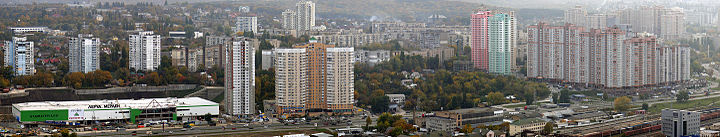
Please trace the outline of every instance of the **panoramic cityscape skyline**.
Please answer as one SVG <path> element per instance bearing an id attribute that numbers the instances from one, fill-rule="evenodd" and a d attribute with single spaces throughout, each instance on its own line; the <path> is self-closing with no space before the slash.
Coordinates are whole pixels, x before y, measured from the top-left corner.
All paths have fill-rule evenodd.
<path id="1" fill-rule="evenodd" d="M 282 137 L 341 136 L 480 136 L 494 137 L 523 136 L 566 136 L 589 137 L 622 136 L 682 137 L 687 136 L 720 136 L 720 65 L 720 2 L 711 0 L 362 0 L 315 0 L 223 0 L 201 1 L 175 0 L 134 0 L 26 1 L 0 0 L 0 48 L 2 55 L 0 73 L 0 136 L 278 136 Z"/>

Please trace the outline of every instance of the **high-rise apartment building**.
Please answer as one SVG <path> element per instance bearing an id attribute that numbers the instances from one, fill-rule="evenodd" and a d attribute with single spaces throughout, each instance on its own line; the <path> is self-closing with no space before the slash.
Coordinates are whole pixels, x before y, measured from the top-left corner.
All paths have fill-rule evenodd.
<path id="1" fill-rule="evenodd" d="M 661 130 L 663 134 L 668 137 L 677 137 L 695 135 L 699 135 L 700 131 L 701 124 L 700 120 L 701 116 L 701 112 L 689 111 L 685 110 L 667 109 L 663 109 L 661 113 L 661 118 L 662 130 Z"/>
<path id="2" fill-rule="evenodd" d="M 100 69 L 99 54 L 100 41 L 99 38 L 95 38 L 90 34 L 79 34 L 78 37 L 74 37 L 70 39 L 69 44 L 69 59 L 68 57 L 69 65 L 69 72 L 79 72 L 86 73 L 94 71 Z"/>
<path id="3" fill-rule="evenodd" d="M 296 22 L 295 20 L 296 26 L 297 24 L 296 30 L 309 30 L 312 28 L 311 27 L 315 26 L 315 5 L 316 4 L 311 1 L 303 0 L 304 1 L 299 1 L 296 5 Z"/>
<path id="4" fill-rule="evenodd" d="M 276 105 L 279 107 L 275 110 L 279 113 L 304 113 L 306 104 L 308 97 L 307 97 L 309 89 L 308 80 L 308 74 L 307 53 L 305 48 L 282 48 L 273 50 L 274 56 L 276 87 Z"/>
<path id="5" fill-rule="evenodd" d="M 504 13 L 500 12 L 493 13 L 492 11 L 480 11 L 471 15 L 471 60 L 476 68 L 493 73 L 506 75 L 511 73 L 515 66 L 515 62 L 516 34 L 516 21 L 513 12 Z"/>
<path id="6" fill-rule="evenodd" d="M 631 86 L 650 85 L 656 84 L 656 73 L 657 61 L 656 54 L 658 46 L 657 39 L 653 36 L 646 35 L 644 36 L 639 36 L 631 38 L 625 41 L 625 49 L 626 55 L 625 61 L 626 65 L 625 70 L 626 70 L 625 75 L 627 86 Z"/>
<path id="7" fill-rule="evenodd" d="M 353 110 L 354 96 L 354 52 L 354 48 L 348 47 L 338 47 L 336 48 L 328 48 L 326 51 L 326 56 L 327 60 L 326 67 L 326 90 L 325 94 L 327 109 L 331 110 L 338 113 L 350 112 Z"/>
<path id="8" fill-rule="evenodd" d="M 600 29 L 608 27 L 608 16 L 604 14 L 591 14 L 593 15 L 588 15 L 586 18 L 585 27 L 589 29 Z"/>
<path id="9" fill-rule="evenodd" d="M 287 10 L 283 11 L 281 15 L 283 20 L 282 25 L 284 29 L 296 29 L 296 22 L 295 24 L 296 18 L 296 13 L 295 11 L 290 9 L 285 9 Z"/>
<path id="10" fill-rule="evenodd" d="M 308 98 L 306 105 L 307 109 L 322 109 L 326 108 L 326 101 L 325 94 L 327 86 L 327 60 L 326 49 L 335 47 L 332 45 L 328 45 L 320 43 L 310 42 L 310 43 L 303 45 L 294 46 L 294 48 L 305 48 L 307 57 L 306 58 L 308 73 L 308 88 L 309 88 L 307 96 Z"/>
<path id="11" fill-rule="evenodd" d="M 603 85 L 606 87 L 622 87 L 627 86 L 624 80 L 625 74 L 624 76 L 625 66 L 625 51 L 625 47 L 624 43 L 625 37 L 625 32 L 617 28 L 610 28 L 605 30 L 603 40 L 601 44 L 596 46 L 600 46 L 605 47 L 605 59 L 604 63 L 606 68 L 605 81 Z"/>
<path id="12" fill-rule="evenodd" d="M 15 75 L 32 75 L 35 73 L 34 58 L 34 42 L 28 41 L 26 37 L 13 37 L 11 41 L 5 41 L 4 52 L 5 56 L 4 58 L 5 66 L 9 66 L 14 69 Z"/>
<path id="13" fill-rule="evenodd" d="M 226 57 L 225 80 L 226 109 L 230 115 L 243 115 L 245 116 L 255 114 L 255 49 L 250 45 L 248 41 L 243 38 L 237 38 L 233 40 L 232 44 L 227 51 L 228 53 Z"/>
<path id="14" fill-rule="evenodd" d="M 253 16 L 249 16 L 247 17 L 237 17 L 236 19 L 236 23 L 234 28 L 234 32 L 247 32 L 258 33 L 257 27 L 258 27 L 257 21 L 257 17 Z"/>
<path id="15" fill-rule="evenodd" d="M 300 31 L 312 30 L 311 29 L 315 24 L 315 4 L 311 1 L 303 0 L 296 3 L 295 9 L 288 9 L 282 12 L 283 22 L 283 28 L 288 29 L 292 29 Z"/>
<path id="16" fill-rule="evenodd" d="M 489 23 L 489 42 L 488 49 L 488 72 L 497 74 L 510 75 L 514 69 L 515 65 L 516 35 L 516 22 L 513 11 L 508 13 L 499 13 L 494 15 L 488 19 Z"/>
<path id="17" fill-rule="evenodd" d="M 685 35 L 685 15 L 682 10 L 683 9 L 673 9 L 675 8 L 667 10 L 662 16 L 661 14 L 659 18 L 660 22 L 659 24 L 660 26 L 660 36 L 665 39 L 675 39 L 680 38 L 684 33 Z"/>
<path id="18" fill-rule="evenodd" d="M 690 60 L 691 48 L 684 46 L 664 46 L 662 47 L 658 47 L 657 56 L 658 60 L 657 65 L 657 76 L 656 80 L 658 84 L 664 84 L 679 81 L 685 81 L 690 79 Z"/>
<path id="19" fill-rule="evenodd" d="M 480 11 L 471 15 L 471 60 L 475 68 L 483 70 L 488 70 L 488 57 L 489 35 L 489 24 L 490 24 L 488 19 L 493 16 L 491 11 Z"/>
<path id="20" fill-rule="evenodd" d="M 643 6 L 635 9 L 630 9 L 620 10 L 616 11 L 616 17 L 615 24 L 626 24 L 632 27 L 632 32 L 649 33 L 653 33 L 664 39 L 676 39 L 682 36 L 685 32 L 685 15 L 682 8 L 668 8 L 661 6 Z"/>
<path id="21" fill-rule="evenodd" d="M 153 31 L 145 31 L 143 32 L 139 32 L 138 34 L 130 35 L 129 40 L 129 66 L 131 70 L 135 70 L 152 71 L 156 70 L 160 64 L 161 58 L 161 35 L 153 35 Z"/>
<path id="22" fill-rule="evenodd" d="M 527 77 L 554 79 L 565 79 L 570 82 L 586 83 L 588 72 L 582 70 L 587 70 L 589 61 L 588 62 L 589 57 L 586 56 L 588 51 L 587 46 L 581 46 L 581 34 L 584 28 L 568 24 L 564 26 L 551 26 L 545 23 L 538 23 L 538 25 L 530 26 L 528 28 L 527 65 Z"/>
<path id="23" fill-rule="evenodd" d="M 563 26 L 551 26 L 543 23 L 528 27 L 527 76 L 532 78 L 560 80 L 566 82 L 610 88 L 631 87 L 643 86 L 689 80 L 689 56 L 690 50 L 686 47 L 659 47 L 655 37 L 648 34 L 642 34 L 629 38 L 622 29 L 615 27 L 602 30 L 598 29 L 591 29 L 585 33 L 582 27 L 576 27 L 570 24 Z"/>
<path id="24" fill-rule="evenodd" d="M 565 22 L 570 24 L 574 24 L 578 26 L 585 26 L 587 11 L 581 6 L 576 6 L 573 8 L 565 11 L 564 16 Z"/>
<path id="25" fill-rule="evenodd" d="M 277 99 L 280 113 L 300 112 L 306 110 L 331 110 L 337 113 L 351 112 L 354 98 L 354 76 L 353 72 L 354 56 L 354 52 L 353 48 L 335 48 L 334 45 L 328 45 L 319 43 L 313 38 L 310 43 L 303 45 L 298 45 L 291 49 L 276 49 L 273 51 L 275 62 Z M 295 85 L 297 84 L 306 84 L 304 85 Z"/>

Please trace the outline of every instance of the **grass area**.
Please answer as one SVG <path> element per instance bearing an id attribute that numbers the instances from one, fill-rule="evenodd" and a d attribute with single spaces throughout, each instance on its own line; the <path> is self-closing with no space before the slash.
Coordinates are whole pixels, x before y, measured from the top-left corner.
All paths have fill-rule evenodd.
<path id="1" fill-rule="evenodd" d="M 703 107 L 720 106 L 720 97 L 714 97 L 712 98 L 708 98 L 696 100 L 691 100 L 684 102 L 680 103 L 676 102 L 671 102 L 656 104 L 650 106 L 649 111 L 651 113 L 658 113 L 663 109 L 667 108 L 678 109 L 687 109 L 692 108 Z"/>
<path id="2" fill-rule="evenodd" d="M 330 130 L 326 129 L 313 129 L 311 130 L 325 133 L 332 134 L 332 132 Z"/>
<path id="3" fill-rule="evenodd" d="M 709 88 L 712 90 L 720 90 L 720 86 L 716 87 Z"/>

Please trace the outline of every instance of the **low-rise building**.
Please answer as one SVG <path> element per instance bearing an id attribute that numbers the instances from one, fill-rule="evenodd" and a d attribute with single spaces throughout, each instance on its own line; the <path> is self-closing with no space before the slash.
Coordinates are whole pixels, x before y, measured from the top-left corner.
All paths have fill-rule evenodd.
<path id="1" fill-rule="evenodd" d="M 397 104 L 401 106 L 403 106 L 405 102 L 405 95 L 403 94 L 386 94 L 386 96 L 388 96 L 391 103 Z"/>
<path id="2" fill-rule="evenodd" d="M 428 58 L 429 57 L 436 57 L 440 60 L 439 61 L 441 65 L 444 61 L 451 59 L 455 56 L 455 52 L 453 48 L 445 47 L 440 47 L 436 48 L 428 49 L 424 49 L 417 51 L 399 51 L 392 53 L 392 55 L 398 55 L 403 53 L 401 52 L 404 52 L 405 55 L 412 56 L 416 55 Z"/>
<path id="3" fill-rule="evenodd" d="M 541 131 L 544 127 L 546 125 L 546 121 L 536 118 L 530 118 L 526 119 L 522 119 L 512 122 L 509 127 L 509 131 L 510 135 L 515 135 L 519 133 L 521 133 L 526 130 L 529 131 Z"/>
<path id="4" fill-rule="evenodd" d="M 9 29 L 13 31 L 15 33 L 30 33 L 37 32 L 46 33 L 51 30 L 47 27 L 9 27 Z"/>
<path id="5" fill-rule="evenodd" d="M 675 137 L 693 135 L 699 135 L 700 125 L 700 117 L 701 113 L 699 112 L 683 110 L 669 109 L 663 109 L 661 113 L 662 133 L 666 135 L 666 136 Z"/>
<path id="6" fill-rule="evenodd" d="M 424 117 L 425 127 L 430 131 L 453 131 L 457 128 L 458 128 L 457 124 L 455 120 L 449 118 L 439 117 L 426 117 L 425 119 Z"/>
<path id="7" fill-rule="evenodd" d="M 472 125 L 474 127 L 481 124 L 486 125 L 497 125 L 503 123 L 503 110 L 495 108 L 487 107 L 481 108 L 472 108 L 460 109 L 444 111 L 440 111 L 435 113 L 436 117 L 440 117 L 452 119 L 454 122 L 454 127 L 457 127 L 468 124 Z"/>
<path id="8" fill-rule="evenodd" d="M 74 101 L 56 101 L 30 102 L 13 104 L 12 113 L 16 120 L 20 122 L 44 122 L 48 121 L 59 122 L 73 122 L 110 121 L 117 121 L 134 122 L 145 121 L 172 120 L 185 121 L 202 117 L 207 114 L 215 115 L 219 115 L 219 104 L 211 101 L 196 97 L 184 98 L 171 98 L 126 99 L 116 100 L 96 100 Z"/>
<path id="9" fill-rule="evenodd" d="M 275 117 L 276 111 L 277 110 L 275 110 L 277 106 L 276 104 L 276 100 L 263 100 L 263 113 L 267 114 L 265 115 L 272 114 L 273 117 Z"/>
<path id="10" fill-rule="evenodd" d="M 374 65 L 382 62 L 389 61 L 392 56 L 391 57 L 390 51 L 386 50 L 376 50 L 372 51 L 366 50 L 359 50 L 355 51 L 355 61 L 361 63 L 366 63 L 370 65 Z"/>

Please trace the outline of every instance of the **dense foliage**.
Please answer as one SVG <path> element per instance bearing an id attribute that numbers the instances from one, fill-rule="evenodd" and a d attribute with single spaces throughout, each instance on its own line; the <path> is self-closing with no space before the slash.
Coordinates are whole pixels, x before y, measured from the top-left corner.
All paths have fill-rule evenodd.
<path id="1" fill-rule="evenodd" d="M 499 104 L 508 102 L 503 97 L 511 95 L 517 97 L 518 100 L 524 100 L 530 98 L 546 98 L 550 93 L 545 84 L 527 81 L 510 76 L 506 76 L 492 75 L 481 72 L 453 72 L 442 69 L 437 69 L 437 58 L 425 58 L 418 56 L 412 56 L 398 55 L 386 62 L 373 66 L 365 64 L 357 64 L 355 68 L 356 81 L 355 82 L 356 97 L 360 106 L 370 107 L 373 112 L 383 112 L 383 110 L 374 108 L 387 105 L 383 98 L 385 94 L 407 94 L 405 106 L 406 109 L 413 109 L 416 105 L 419 110 L 429 111 L 445 109 L 446 110 L 450 109 L 467 108 L 478 106 L 483 102 L 487 102 L 491 105 Z M 423 77 L 415 79 L 410 79 L 418 86 L 410 88 L 403 85 L 401 81 L 407 77 L 401 71 L 414 72 L 421 72 Z M 494 96 L 490 96 L 491 100 L 488 99 L 490 92 L 496 92 Z M 433 71 L 421 71 L 424 69 L 432 69 Z M 496 98 L 499 94 L 501 98 Z"/>

